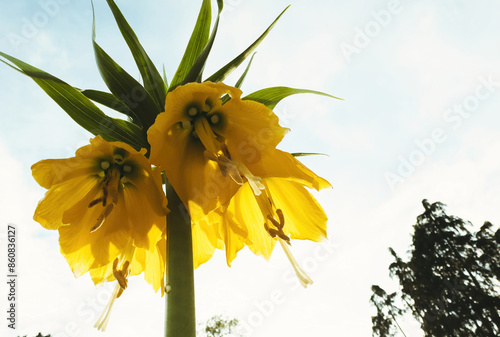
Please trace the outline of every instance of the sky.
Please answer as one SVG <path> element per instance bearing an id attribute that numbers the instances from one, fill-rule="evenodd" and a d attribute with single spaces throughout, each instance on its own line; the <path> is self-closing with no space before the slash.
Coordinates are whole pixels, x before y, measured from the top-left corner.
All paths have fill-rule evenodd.
<path id="1" fill-rule="evenodd" d="M 404 256 L 409 247 L 415 217 L 423 212 L 422 199 L 447 203 L 447 212 L 471 221 L 476 227 L 488 220 L 498 227 L 500 196 L 500 44 L 498 40 L 500 3 L 490 0 L 473 3 L 465 0 L 378 1 L 226 0 L 216 43 L 204 73 L 212 74 L 256 39 L 288 4 L 292 5 L 260 47 L 242 89 L 246 94 L 270 86 L 282 85 L 319 90 L 343 98 L 338 100 L 312 95 L 297 95 L 282 102 L 274 109 L 282 124 L 292 130 L 278 147 L 289 152 L 317 152 L 329 155 L 301 158 L 308 167 L 331 182 L 334 188 L 314 193 L 328 215 L 328 241 L 318 243 L 293 241 L 291 250 L 315 283 L 305 290 L 299 285 L 283 252 L 276 248 L 269 262 L 244 250 L 228 268 L 222 251 L 195 271 L 197 318 L 201 323 L 217 313 L 238 318 L 247 336 L 370 336 L 373 310 L 369 303 L 371 284 L 378 284 L 393 292 L 398 285 L 389 278 L 387 268 L 391 261 L 388 246 Z M 7 308 L 6 237 L 8 224 L 16 226 L 18 247 L 17 330 L 7 329 L 6 318 L 1 318 L 1 336 L 34 336 L 39 332 L 57 337 L 163 335 L 164 301 L 140 276 L 131 278 L 127 291 L 116 301 L 107 331 L 101 334 L 91 327 L 108 301 L 112 284 L 96 288 L 87 275 L 75 280 L 58 247 L 57 232 L 46 230 L 32 220 L 33 211 L 45 192 L 31 177 L 30 165 L 44 158 L 69 158 L 92 137 L 74 122 L 32 81 L 0 63 L 0 220 L 0 254 L 1 258 L 0 311 L 5 317 Z M 106 89 L 95 65 L 91 42 L 92 15 L 90 1 L 60 0 L 19 0 L 0 3 L 0 50 L 46 71 L 79 88 Z M 172 79 L 194 25 L 201 1 L 148 0 L 144 1 L 115 0 L 156 65 Z M 140 76 L 104 1 L 95 1 L 97 41 L 121 65 L 134 76 Z M 417 324 L 410 319 L 401 323 L 407 336 L 421 336 Z M 225 81 L 234 85 L 242 69 Z"/>

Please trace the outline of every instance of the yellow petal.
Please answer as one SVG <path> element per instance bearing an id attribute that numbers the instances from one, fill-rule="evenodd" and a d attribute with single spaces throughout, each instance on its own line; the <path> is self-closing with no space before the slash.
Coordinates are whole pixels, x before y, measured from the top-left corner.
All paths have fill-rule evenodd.
<path id="1" fill-rule="evenodd" d="M 224 137 L 229 151 L 232 157 L 245 164 L 254 163 L 258 162 L 262 153 L 274 149 L 288 131 L 289 130 L 280 126 L 278 117 L 272 111 L 262 104 L 252 101 L 235 99 L 233 98 L 220 108 L 224 120 L 220 123 L 220 127 L 214 125 L 214 132 Z"/>
<path id="2" fill-rule="evenodd" d="M 284 178 L 298 182 L 303 185 L 319 190 L 325 188 L 330 188 L 331 184 L 324 179 L 318 176 L 290 154 L 276 149 L 265 154 L 260 162 L 255 164 L 249 164 L 248 168 L 254 175 L 262 178 L 271 177 L 277 177 Z"/>
<path id="3" fill-rule="evenodd" d="M 217 223 L 211 222 L 209 223 L 205 220 L 201 220 L 198 222 L 193 224 L 192 227 L 193 253 L 193 264 L 195 269 L 199 267 L 202 264 L 206 262 L 213 256 L 214 252 L 218 245 L 219 239 L 217 235 Z"/>
<path id="4" fill-rule="evenodd" d="M 59 232 L 60 236 L 59 241 L 62 252 L 76 277 L 80 276 L 91 269 L 101 267 L 111 262 L 129 247 L 130 234 L 129 223 L 126 214 L 125 203 L 121 194 L 119 194 L 117 203 L 110 215 L 105 220 L 98 230 L 91 232 L 92 228 L 101 214 L 104 208 L 100 203 L 88 209 L 91 198 L 85 198 L 65 213 L 64 218 L 72 225 L 60 227 Z"/>
<path id="5" fill-rule="evenodd" d="M 130 236 L 132 237 L 134 245 L 139 248 L 143 248 L 151 251 L 155 248 L 157 241 L 161 238 L 162 234 L 165 230 L 166 224 L 166 213 L 163 207 L 162 200 L 158 194 L 158 190 L 152 181 L 148 179 L 135 179 L 134 184 L 130 183 L 125 184 L 123 191 L 123 200 L 124 200 L 127 219 L 130 223 Z"/>
<path id="6" fill-rule="evenodd" d="M 262 180 L 270 193 L 275 207 L 282 210 L 285 220 L 284 233 L 290 235 L 291 239 L 311 240 L 317 242 L 322 241 L 326 236 L 326 228 L 327 218 L 323 209 L 311 194 L 300 184 L 296 182 L 278 178 L 270 178 Z"/>
<path id="7" fill-rule="evenodd" d="M 230 226 L 232 231 L 231 234 L 237 234 L 235 229 L 242 228 L 248 233 L 245 241 L 251 251 L 258 255 L 262 255 L 267 259 L 269 259 L 276 242 L 267 232 L 264 226 L 266 221 L 256 200 L 252 190 L 248 183 L 245 183 L 233 197 L 225 214 L 225 220 L 228 226 Z M 240 247 L 241 243 L 234 242 L 235 247 Z M 233 248 L 231 252 L 235 251 L 238 248 Z M 234 235 L 229 238 L 234 239 Z"/>
<path id="8" fill-rule="evenodd" d="M 97 174 L 100 170 L 95 159 L 95 158 L 74 158 L 62 159 L 49 159 L 40 161 L 31 166 L 32 174 L 39 185 L 47 189 L 51 188 L 54 185 L 74 178 L 93 175 Z"/>
<path id="9" fill-rule="evenodd" d="M 98 182 L 98 177 L 79 176 L 62 183 L 54 185 L 52 187 L 45 195 L 44 199 L 39 202 L 34 214 L 34 220 L 40 223 L 45 229 L 57 229 L 67 223 L 63 223 L 63 214 L 66 210 L 71 208 L 79 201 L 84 198 L 90 201 L 94 200 L 99 190 L 97 186 Z M 82 206 L 85 210 L 87 209 L 89 204 Z"/>
<path id="10" fill-rule="evenodd" d="M 157 244 L 155 250 L 151 252 L 149 251 L 145 251 L 145 266 L 144 277 L 147 282 L 151 285 L 156 293 L 160 288 L 162 297 L 164 292 L 164 286 L 165 284 L 164 279 L 165 275 L 166 253 L 166 241 L 163 237 Z"/>

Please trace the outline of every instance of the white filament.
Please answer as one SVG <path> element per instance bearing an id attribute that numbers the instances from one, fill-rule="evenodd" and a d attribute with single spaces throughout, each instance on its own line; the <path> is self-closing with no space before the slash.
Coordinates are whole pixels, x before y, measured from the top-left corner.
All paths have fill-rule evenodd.
<path id="1" fill-rule="evenodd" d="M 280 243 L 296 274 L 302 286 L 305 288 L 309 285 L 312 285 L 313 283 L 312 279 L 303 271 L 293 256 L 287 244 L 282 239 L 278 238 L 279 243 Z"/>
<path id="2" fill-rule="evenodd" d="M 105 331 L 106 328 L 109 321 L 111 310 L 114 302 L 118 295 L 119 291 L 121 288 L 119 284 L 117 283 L 113 292 L 106 306 L 101 315 L 94 325 L 95 329 L 96 328 L 100 331 Z"/>

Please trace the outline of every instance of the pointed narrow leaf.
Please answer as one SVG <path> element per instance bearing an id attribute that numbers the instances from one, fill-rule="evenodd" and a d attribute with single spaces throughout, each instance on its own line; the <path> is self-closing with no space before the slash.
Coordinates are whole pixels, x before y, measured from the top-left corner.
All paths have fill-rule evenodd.
<path id="1" fill-rule="evenodd" d="M 280 18 L 284 13 L 290 6 L 289 4 L 264 32 L 257 40 L 244 51 L 239 55 L 207 79 L 206 81 L 217 82 L 221 82 L 249 56 L 257 46 L 258 46 L 271 30 Z"/>
<path id="2" fill-rule="evenodd" d="M 173 90 L 173 89 L 184 81 L 187 75 L 196 61 L 198 57 L 205 47 L 209 38 L 211 19 L 211 0 L 203 0 L 203 1 L 196 23 L 182 59 L 177 70 L 172 79 L 169 91 Z"/>
<path id="3" fill-rule="evenodd" d="M 80 90 L 80 92 L 88 98 L 107 107 L 124 114 L 131 118 L 135 123 L 138 119 L 134 112 L 127 107 L 122 101 L 116 98 L 113 94 L 96 90 L 90 90 Z"/>
<path id="4" fill-rule="evenodd" d="M 286 87 L 271 87 L 269 88 L 262 89 L 250 94 L 243 98 L 245 100 L 252 100 L 263 104 L 272 109 L 283 99 L 291 95 L 303 93 L 308 93 L 315 94 L 337 99 L 342 99 L 337 97 L 324 93 L 317 91 L 305 89 L 298 89 Z"/>
<path id="5" fill-rule="evenodd" d="M 238 80 L 235 85 L 236 88 L 240 88 L 244 80 L 245 79 L 251 65 L 254 57 L 256 53 L 254 53 L 251 58 L 245 70 L 241 76 Z"/>
<path id="6" fill-rule="evenodd" d="M 201 83 L 201 79 L 205 64 L 214 42 L 218 27 L 220 18 L 220 15 L 223 8 L 223 0 L 218 0 L 218 14 L 209 40 L 204 49 L 200 54 L 196 61 L 193 65 L 186 77 L 182 83 L 183 84 L 196 81 Z"/>
<path id="7" fill-rule="evenodd" d="M 166 88 L 168 88 L 168 81 L 165 68 L 165 65 L 163 65 L 163 80 L 165 84 Z"/>
<path id="8" fill-rule="evenodd" d="M 155 101 L 160 109 L 163 110 L 166 96 L 166 88 L 159 72 L 143 48 L 134 32 L 117 6 L 113 0 L 106 0 L 115 18 L 117 24 L 123 37 L 128 45 L 143 79 L 144 87 Z"/>
<path id="9" fill-rule="evenodd" d="M 115 97 L 119 99 L 133 111 L 138 118 L 145 129 L 149 128 L 154 122 L 157 115 L 162 111 L 155 102 L 143 86 L 122 68 L 99 46 L 95 40 L 95 18 L 94 18 L 92 34 L 92 38 L 96 60 L 101 76 L 111 92 Z"/>
<path id="10" fill-rule="evenodd" d="M 146 138 L 142 129 L 135 125 L 126 121 L 112 118 L 106 115 L 93 103 L 78 90 L 56 77 L 11 56 L 0 52 L 0 56 L 6 59 L 16 66 L 16 68 L 3 60 L 0 60 L 33 79 L 72 119 L 85 129 L 95 135 L 100 135 L 105 139 L 109 141 L 121 141 L 129 144 L 137 149 L 144 148 L 149 148 Z"/>

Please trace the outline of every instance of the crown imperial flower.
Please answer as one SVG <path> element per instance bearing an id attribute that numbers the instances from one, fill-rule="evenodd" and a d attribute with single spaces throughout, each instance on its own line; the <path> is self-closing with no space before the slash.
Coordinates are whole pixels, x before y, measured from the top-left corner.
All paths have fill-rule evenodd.
<path id="1" fill-rule="evenodd" d="M 120 142 L 108 142 L 98 136 L 91 140 L 90 144 L 79 149 L 74 157 L 66 159 L 49 159 L 40 161 L 32 166 L 33 176 L 40 185 L 48 189 L 44 199 L 40 201 L 34 215 L 34 219 L 47 229 L 58 229 L 60 236 L 61 251 L 77 277 L 92 269 L 98 268 L 113 262 L 117 257 L 132 246 L 154 252 L 157 243 L 165 232 L 167 208 L 167 201 L 161 189 L 161 178 L 159 169 L 152 169 L 145 155 L 145 150 L 137 151 L 127 144 Z"/>

